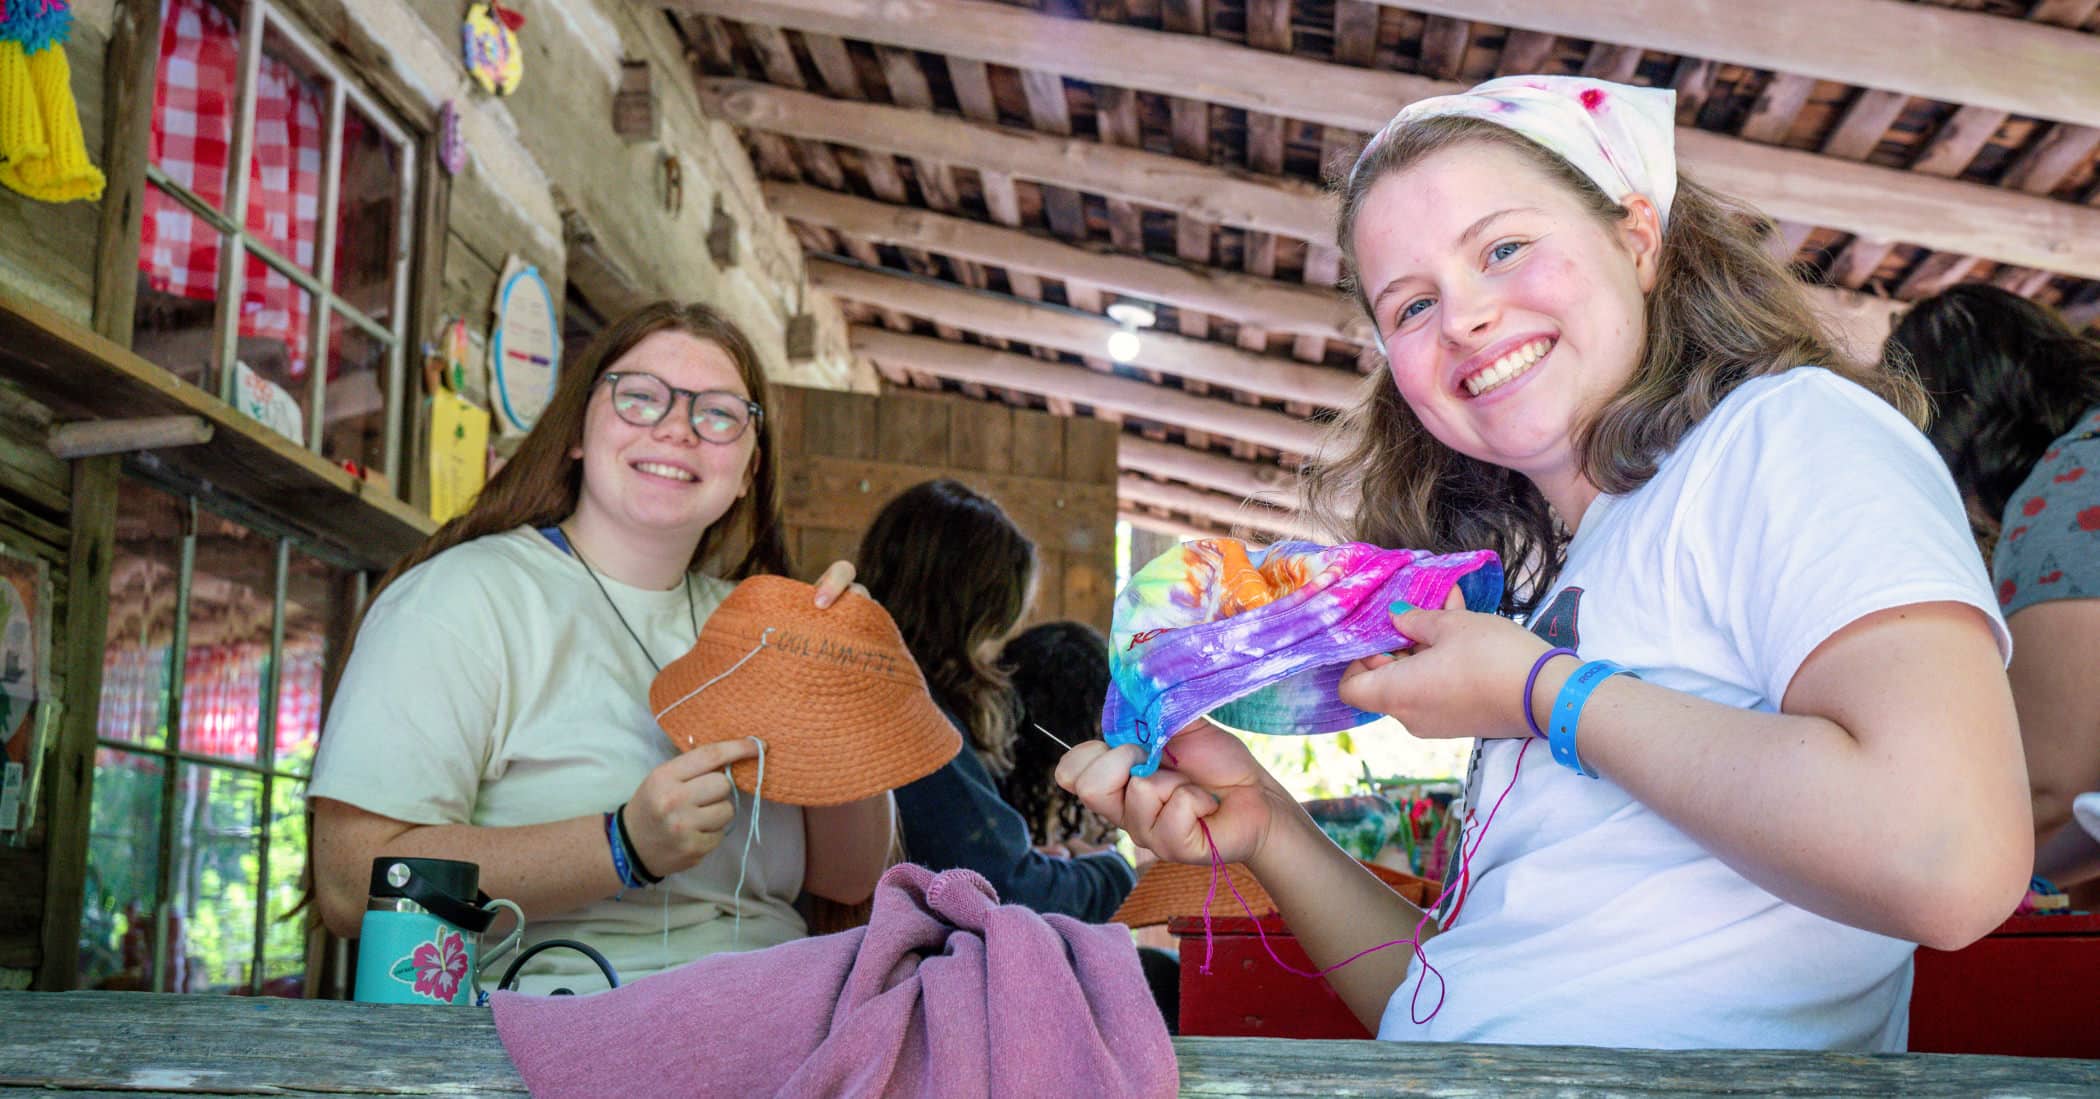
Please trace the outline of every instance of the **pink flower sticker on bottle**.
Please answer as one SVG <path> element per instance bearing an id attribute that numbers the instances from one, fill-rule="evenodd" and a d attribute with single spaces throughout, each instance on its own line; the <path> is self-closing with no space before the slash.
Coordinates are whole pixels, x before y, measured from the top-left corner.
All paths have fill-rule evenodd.
<path id="1" fill-rule="evenodd" d="M 462 934 L 442 927 L 433 941 L 419 944 L 411 954 L 396 961 L 390 968 L 391 976 L 412 985 L 415 993 L 441 1003 L 452 1003 L 466 978 L 469 967 L 469 961 Z"/>

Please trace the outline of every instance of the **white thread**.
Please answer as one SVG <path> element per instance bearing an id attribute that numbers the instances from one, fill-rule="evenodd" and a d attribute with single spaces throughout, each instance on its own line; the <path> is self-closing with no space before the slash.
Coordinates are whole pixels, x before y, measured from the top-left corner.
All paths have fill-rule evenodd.
<path id="1" fill-rule="evenodd" d="M 766 627 L 763 632 L 757 646 L 728 669 L 707 681 L 673 702 L 655 714 L 655 718 L 660 722 L 668 713 L 687 702 L 708 688 L 737 670 L 761 651 L 767 647 L 771 633 L 775 632 L 776 627 Z"/>
<path id="2" fill-rule="evenodd" d="M 763 799 L 762 795 L 765 767 L 765 742 L 757 737 L 750 737 L 758 750 L 757 778 L 753 794 L 754 798 L 751 817 L 740 865 L 739 876 L 735 891 L 735 914 L 733 928 L 733 948 L 740 946 L 742 895 L 752 847 L 759 837 Z M 732 780 L 731 789 L 733 795 L 736 788 Z"/>

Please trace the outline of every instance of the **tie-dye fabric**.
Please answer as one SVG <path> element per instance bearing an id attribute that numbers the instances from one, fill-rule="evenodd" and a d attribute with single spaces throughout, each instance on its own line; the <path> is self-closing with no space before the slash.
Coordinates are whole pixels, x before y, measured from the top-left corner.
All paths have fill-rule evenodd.
<path id="1" fill-rule="evenodd" d="M 1616 202 L 1632 194 L 1645 195 L 1656 205 L 1662 223 L 1667 226 L 1678 182 L 1674 148 L 1675 92 L 1666 88 L 1647 88 L 1582 77 L 1517 75 L 1487 81 L 1465 92 L 1415 101 L 1405 107 L 1367 144 L 1357 163 L 1359 168 L 1393 134 L 1422 119 L 1444 116 L 1477 118 L 1510 129 L 1568 161 Z"/>
<path id="2" fill-rule="evenodd" d="M 1441 607 L 1454 584 L 1470 610 L 1494 611 L 1500 602 L 1504 576 L 1498 556 L 1488 550 L 1438 556 L 1355 543 L 1327 546 L 1302 541 L 1250 548 L 1235 539 L 1187 542 L 1155 559 L 1133 575 L 1116 601 L 1112 631 L 1111 682 L 1103 717 L 1104 737 L 1111 745 L 1138 744 L 1149 752 L 1133 774 L 1151 774 L 1173 732 L 1206 713 L 1234 728 L 1269 734 L 1317 734 L 1353 728 L 1377 717 L 1343 703 L 1336 692 L 1343 672 L 1355 659 L 1411 645 L 1393 625 L 1388 608 L 1397 599 L 1422 607 Z"/>

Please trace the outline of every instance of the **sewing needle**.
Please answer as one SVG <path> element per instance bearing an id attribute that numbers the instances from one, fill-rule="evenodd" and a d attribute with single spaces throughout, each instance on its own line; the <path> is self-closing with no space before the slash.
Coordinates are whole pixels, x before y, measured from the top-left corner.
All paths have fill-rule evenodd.
<path id="1" fill-rule="evenodd" d="M 1035 728 L 1067 751 L 1073 750 L 1071 746 L 1042 726 L 1038 723 L 1030 722 Z"/>

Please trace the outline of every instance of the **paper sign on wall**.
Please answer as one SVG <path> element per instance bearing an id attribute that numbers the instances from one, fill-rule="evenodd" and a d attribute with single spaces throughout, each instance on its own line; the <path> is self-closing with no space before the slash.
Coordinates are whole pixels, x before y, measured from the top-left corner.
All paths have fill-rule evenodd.
<path id="1" fill-rule="evenodd" d="M 560 357 L 560 337 L 552 293 L 536 268 L 513 257 L 508 261 L 499 285 L 488 355 L 489 373 L 499 433 L 505 436 L 525 434 L 551 398 Z"/>
<path id="2" fill-rule="evenodd" d="M 467 510 L 486 481 L 490 413 L 449 391 L 441 390 L 433 394 L 430 421 L 430 507 L 433 518 L 442 523 Z"/>

